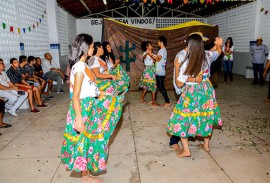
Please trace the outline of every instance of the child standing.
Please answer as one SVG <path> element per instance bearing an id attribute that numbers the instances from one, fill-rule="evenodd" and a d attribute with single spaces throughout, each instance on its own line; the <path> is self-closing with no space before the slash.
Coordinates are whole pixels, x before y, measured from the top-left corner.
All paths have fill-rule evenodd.
<path id="1" fill-rule="evenodd" d="M 142 50 L 144 51 L 143 56 L 144 63 L 146 67 L 145 68 L 143 72 L 139 86 L 141 88 L 143 88 L 143 91 L 141 95 L 140 101 L 142 102 L 146 102 L 144 99 L 147 91 L 153 92 L 152 93 L 152 100 L 151 104 L 155 106 L 159 105 L 155 102 L 155 97 L 157 88 L 156 81 L 154 60 L 152 59 L 150 55 L 153 55 L 153 47 L 151 42 L 149 41 L 145 42 L 142 42 L 141 45 Z"/>

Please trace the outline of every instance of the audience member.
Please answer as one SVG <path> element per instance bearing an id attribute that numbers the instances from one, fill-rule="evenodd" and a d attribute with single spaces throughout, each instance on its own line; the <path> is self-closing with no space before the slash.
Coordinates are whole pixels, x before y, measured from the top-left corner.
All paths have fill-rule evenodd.
<path id="1" fill-rule="evenodd" d="M 5 66 L 3 61 L 4 60 L 0 59 L 0 97 L 4 100 L 6 101 L 5 108 L 6 106 L 7 110 L 11 115 L 16 116 L 17 116 L 16 111 L 26 99 L 28 95 L 28 94 L 19 90 L 17 86 L 13 84 L 7 76 L 4 70 L 5 70 Z"/>
<path id="2" fill-rule="evenodd" d="M 52 96 L 50 92 L 53 85 L 53 81 L 52 80 L 47 78 L 48 77 L 45 77 L 43 72 L 41 58 L 39 57 L 37 57 L 35 58 L 36 62 L 34 64 L 35 72 L 34 72 L 36 76 L 41 78 L 46 81 L 47 85 L 47 89 L 46 92 L 43 93 L 46 95 L 46 98 L 52 98 L 55 96 Z"/>
<path id="3" fill-rule="evenodd" d="M 68 79 L 68 75 L 67 77 L 59 68 L 56 63 L 52 61 L 52 57 L 50 53 L 45 53 L 44 56 L 45 59 L 43 63 L 42 61 L 43 72 L 44 70 L 44 76 L 52 80 L 57 82 L 57 93 L 64 93 L 64 92 L 61 88 L 62 83 L 62 79 L 64 80 Z"/>
<path id="4" fill-rule="evenodd" d="M 256 40 L 256 45 L 252 46 L 251 47 L 251 51 L 253 67 L 254 75 L 254 80 L 252 84 L 255 85 L 259 83 L 258 80 L 258 75 L 259 73 L 260 85 L 261 86 L 265 85 L 264 84 L 263 72 L 264 64 L 266 60 L 266 58 L 268 54 L 268 47 L 261 42 L 263 42 L 262 37 L 258 37 L 257 42 Z"/>
<path id="5" fill-rule="evenodd" d="M 34 107 L 33 98 L 34 97 L 37 103 L 37 106 L 40 107 L 47 107 L 47 105 L 46 105 L 41 102 L 40 93 L 38 88 L 34 86 L 32 86 L 23 79 L 22 80 L 22 75 L 19 69 L 19 63 L 17 59 L 15 58 L 11 58 L 10 61 L 11 67 L 6 71 L 7 75 L 12 83 L 16 85 L 19 89 L 24 91 L 28 93 L 28 99 L 31 110 L 31 112 L 36 113 L 40 112 L 39 110 Z"/>

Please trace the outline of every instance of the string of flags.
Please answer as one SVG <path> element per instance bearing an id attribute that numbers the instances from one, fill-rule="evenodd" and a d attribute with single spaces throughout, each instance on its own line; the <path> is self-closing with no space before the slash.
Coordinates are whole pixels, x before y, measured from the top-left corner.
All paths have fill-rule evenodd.
<path id="1" fill-rule="evenodd" d="M 147 3 L 152 3 L 156 4 L 157 2 L 158 1 L 162 4 L 166 2 L 169 4 L 173 4 L 173 1 L 178 1 L 180 0 L 123 0 L 127 2 L 140 3 L 140 2 Z M 182 0 L 184 4 L 188 4 L 190 2 L 194 4 L 195 3 L 201 2 L 200 3 L 202 4 L 206 3 L 208 4 L 212 4 L 214 2 L 218 2 L 220 1 L 225 2 L 234 1 L 236 0 Z"/>
<path id="2" fill-rule="evenodd" d="M 45 17 L 46 11 L 47 10 L 44 10 L 44 14 L 42 14 L 40 18 L 39 18 L 37 22 L 36 22 L 32 25 L 21 28 L 22 27 L 16 27 L 12 25 L 8 25 L 7 23 L 3 22 L 2 21 L 2 26 L 3 30 L 8 30 L 13 33 L 16 33 L 21 34 L 22 32 L 25 33 L 30 32 L 34 29 L 38 27 L 39 27 L 39 26 L 42 22 Z"/>
<path id="3" fill-rule="evenodd" d="M 260 12 L 264 12 L 265 16 L 266 15 L 268 14 L 268 10 L 265 10 L 263 7 L 262 9 L 261 7 Z"/>

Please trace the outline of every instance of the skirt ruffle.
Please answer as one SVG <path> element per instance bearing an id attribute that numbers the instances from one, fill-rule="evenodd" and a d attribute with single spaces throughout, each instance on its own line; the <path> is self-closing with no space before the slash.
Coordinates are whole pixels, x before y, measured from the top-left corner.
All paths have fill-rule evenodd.
<path id="1" fill-rule="evenodd" d="M 122 110 L 122 106 L 121 102 L 124 96 L 105 96 L 99 99 L 91 98 L 86 98 L 80 101 L 81 105 L 82 118 L 87 129 L 79 134 L 73 129 L 74 123 L 76 120 L 76 116 L 72 100 L 71 102 L 67 116 L 67 121 L 66 128 L 64 134 L 64 139 L 62 144 L 61 157 L 61 161 L 66 165 L 68 169 L 78 171 L 78 172 L 90 170 L 90 171 L 95 173 L 104 172 L 106 169 L 106 163 L 108 156 L 108 146 L 109 140 L 121 116 Z"/>
<path id="2" fill-rule="evenodd" d="M 139 88 L 143 88 L 145 90 L 153 92 L 156 92 L 157 88 L 156 82 L 155 69 L 154 65 L 152 66 L 148 66 L 145 68 L 141 77 L 141 80 L 139 84 Z"/>
<path id="3" fill-rule="evenodd" d="M 212 131 L 214 125 L 222 126 L 222 121 L 220 115 L 220 111 L 217 102 L 215 98 L 215 93 L 214 89 L 208 79 L 200 84 L 190 85 L 186 85 L 186 86 L 181 95 L 178 102 L 175 107 L 170 117 L 167 128 L 167 132 L 172 135 L 178 136 L 182 138 L 194 137 L 197 136 L 206 137 L 211 135 Z"/>

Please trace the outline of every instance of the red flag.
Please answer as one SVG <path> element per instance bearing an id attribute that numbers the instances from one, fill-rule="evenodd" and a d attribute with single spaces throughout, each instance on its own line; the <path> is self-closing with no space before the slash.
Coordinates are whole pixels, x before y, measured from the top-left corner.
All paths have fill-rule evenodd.
<path id="1" fill-rule="evenodd" d="M 10 26 L 10 32 L 13 32 L 14 34 L 14 27 L 12 26 Z"/>
<path id="2" fill-rule="evenodd" d="M 208 3 L 212 4 L 212 0 L 207 0 L 206 3 Z"/>
<path id="3" fill-rule="evenodd" d="M 172 0 L 168 0 L 168 3 L 172 4 L 173 3 Z"/>

